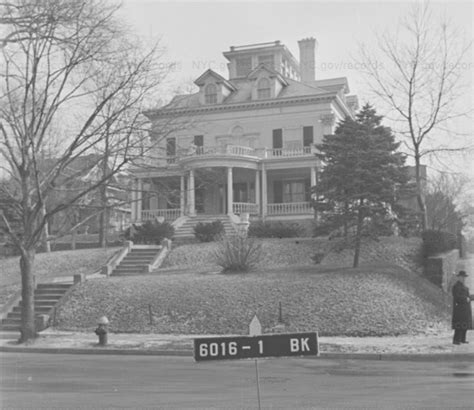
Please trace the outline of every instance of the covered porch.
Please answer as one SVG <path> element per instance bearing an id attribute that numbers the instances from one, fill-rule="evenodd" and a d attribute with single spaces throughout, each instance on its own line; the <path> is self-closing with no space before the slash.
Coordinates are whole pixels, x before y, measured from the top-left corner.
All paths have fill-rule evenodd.
<path id="1" fill-rule="evenodd" d="M 213 215 L 239 215 L 246 212 L 254 217 L 263 219 L 293 216 L 311 217 L 314 213 L 311 203 L 311 187 L 316 184 L 317 170 L 315 166 L 298 168 L 268 169 L 263 163 L 254 169 L 235 166 L 222 166 L 202 168 L 192 168 L 174 176 L 139 178 L 134 181 L 132 212 L 132 221 L 139 223 L 159 218 L 171 222 L 183 216 L 194 216 L 198 214 Z"/>

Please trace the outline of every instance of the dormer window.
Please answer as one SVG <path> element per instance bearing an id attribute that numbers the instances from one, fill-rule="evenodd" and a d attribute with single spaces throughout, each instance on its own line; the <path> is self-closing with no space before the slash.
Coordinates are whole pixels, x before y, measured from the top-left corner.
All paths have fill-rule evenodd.
<path id="1" fill-rule="evenodd" d="M 266 99 L 271 98 L 271 84 L 269 79 L 267 78 L 261 78 L 258 82 L 257 93 L 258 99 Z"/>
<path id="2" fill-rule="evenodd" d="M 205 103 L 208 104 L 216 104 L 217 102 L 217 86 L 214 84 L 208 84 L 205 88 Z"/>

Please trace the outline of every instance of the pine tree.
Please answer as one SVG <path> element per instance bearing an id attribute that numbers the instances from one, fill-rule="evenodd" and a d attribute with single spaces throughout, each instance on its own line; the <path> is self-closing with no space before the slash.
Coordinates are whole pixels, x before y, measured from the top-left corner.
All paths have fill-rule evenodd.
<path id="1" fill-rule="evenodd" d="M 391 210 L 391 206 L 396 200 L 397 187 L 406 183 L 407 179 L 406 169 L 404 165 L 405 158 L 402 153 L 396 152 L 399 146 L 390 128 L 381 125 L 382 119 L 370 105 L 366 104 L 356 116 L 355 120 L 351 118 L 344 119 L 338 126 L 334 135 L 326 135 L 318 146 L 320 152 L 319 157 L 323 161 L 324 167 L 315 190 L 318 196 L 324 199 L 326 206 L 334 213 L 338 226 L 344 226 L 344 231 L 347 236 L 349 223 L 356 224 L 355 242 L 354 267 L 358 267 L 362 230 L 364 221 L 383 215 Z"/>

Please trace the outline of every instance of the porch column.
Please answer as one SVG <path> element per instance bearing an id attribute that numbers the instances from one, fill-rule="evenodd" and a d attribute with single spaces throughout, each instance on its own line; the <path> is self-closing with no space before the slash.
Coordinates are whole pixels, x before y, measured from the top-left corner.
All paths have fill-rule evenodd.
<path id="1" fill-rule="evenodd" d="M 137 199 L 136 203 L 137 215 L 137 220 L 140 221 L 142 220 L 142 194 L 143 186 L 142 179 L 138 179 L 137 182 Z"/>
<path id="2" fill-rule="evenodd" d="M 227 206 L 228 204 L 227 214 L 229 215 L 233 214 L 233 178 L 232 167 L 227 167 Z"/>
<path id="3" fill-rule="evenodd" d="M 181 175 L 180 178 L 180 215 L 183 216 L 185 212 L 185 182 L 184 175 Z"/>
<path id="4" fill-rule="evenodd" d="M 188 200 L 189 208 L 189 212 L 190 216 L 195 216 L 196 212 L 195 211 L 195 186 L 194 171 L 191 169 L 189 172 L 189 181 L 188 185 L 189 193 L 189 202 Z"/>
<path id="5" fill-rule="evenodd" d="M 310 168 L 311 176 L 310 182 L 311 186 L 312 187 L 316 185 L 316 167 L 312 167 Z"/>
<path id="6" fill-rule="evenodd" d="M 260 214 L 260 172 L 257 168 L 255 176 L 255 201 L 257 210 L 257 214 Z"/>
<path id="7" fill-rule="evenodd" d="M 267 213 L 267 203 L 268 199 L 267 194 L 267 176 L 265 166 L 266 165 L 262 164 L 262 217 L 265 217 Z"/>

